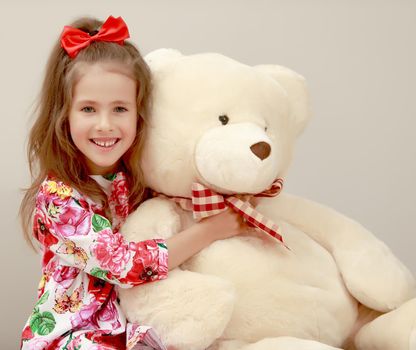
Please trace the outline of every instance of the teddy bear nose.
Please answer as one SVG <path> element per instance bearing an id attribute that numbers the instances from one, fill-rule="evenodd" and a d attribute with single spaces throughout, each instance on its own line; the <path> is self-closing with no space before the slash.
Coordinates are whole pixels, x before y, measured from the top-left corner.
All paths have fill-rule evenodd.
<path id="1" fill-rule="evenodd" d="M 250 147 L 251 151 L 259 158 L 262 160 L 263 160 L 269 156 L 271 152 L 271 148 L 269 144 L 265 142 L 259 142 L 255 144 L 254 144 Z"/>

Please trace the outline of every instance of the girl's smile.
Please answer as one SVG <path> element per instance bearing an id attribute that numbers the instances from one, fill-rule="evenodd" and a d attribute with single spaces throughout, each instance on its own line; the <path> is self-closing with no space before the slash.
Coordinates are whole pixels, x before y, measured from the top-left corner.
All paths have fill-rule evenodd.
<path id="1" fill-rule="evenodd" d="M 120 139 L 118 138 L 95 138 L 89 140 L 99 147 L 108 149 L 115 145 Z"/>
<path id="2" fill-rule="evenodd" d="M 117 170 L 120 159 L 133 143 L 136 136 L 137 117 L 136 96 L 136 82 L 132 79 L 116 64 L 101 64 L 87 64 L 81 68 L 80 78 L 75 85 L 69 119 L 71 137 L 75 145 L 85 158 L 88 167 L 91 174 L 105 174 Z"/>

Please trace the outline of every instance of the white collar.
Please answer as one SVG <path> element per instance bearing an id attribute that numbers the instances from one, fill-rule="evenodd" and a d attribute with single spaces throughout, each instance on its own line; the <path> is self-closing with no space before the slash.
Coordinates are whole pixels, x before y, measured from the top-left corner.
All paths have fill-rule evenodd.
<path id="1" fill-rule="evenodd" d="M 111 187 L 112 181 L 109 180 L 105 178 L 101 175 L 88 175 L 97 182 L 106 194 L 108 197 L 111 193 Z"/>

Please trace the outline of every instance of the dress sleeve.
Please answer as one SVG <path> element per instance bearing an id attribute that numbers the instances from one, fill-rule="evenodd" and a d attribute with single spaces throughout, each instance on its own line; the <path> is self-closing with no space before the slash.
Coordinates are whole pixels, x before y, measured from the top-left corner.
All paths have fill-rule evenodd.
<path id="1" fill-rule="evenodd" d="M 44 247 L 60 257 L 63 264 L 76 267 L 92 275 L 123 288 L 128 288 L 143 283 L 162 279 L 167 277 L 168 270 L 167 249 L 164 239 L 153 239 L 140 242 L 126 242 L 121 234 L 112 230 L 110 221 L 105 217 L 94 212 L 84 200 L 75 196 L 72 188 L 59 181 L 45 180 L 41 187 L 37 197 L 34 220 L 34 235 Z"/>

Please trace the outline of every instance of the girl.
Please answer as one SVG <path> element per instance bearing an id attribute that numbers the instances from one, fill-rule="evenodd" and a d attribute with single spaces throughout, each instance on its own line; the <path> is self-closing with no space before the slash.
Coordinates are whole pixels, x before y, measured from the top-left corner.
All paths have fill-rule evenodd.
<path id="1" fill-rule="evenodd" d="M 42 268 L 43 275 L 38 290 L 38 300 L 22 334 L 21 349 L 103 350 L 108 349 L 165 349 L 153 329 L 144 325 L 128 324 L 118 305 L 115 285 L 125 288 L 166 278 L 169 270 L 177 266 L 215 240 L 230 237 L 238 233 L 243 223 L 236 214 L 228 211 L 200 222 L 165 241 L 157 238 L 141 242 L 125 242 L 118 231 L 130 210 L 134 210 L 145 197 L 143 177 L 138 166 L 145 134 L 145 126 L 151 88 L 149 70 L 136 48 L 126 40 L 130 36 L 123 19 L 110 16 L 105 23 L 89 18 L 83 18 L 64 28 L 59 41 L 53 49 L 47 67 L 37 112 L 37 119 L 30 132 L 28 152 L 31 172 L 34 179 L 22 202 L 21 213 L 27 240 L 33 244 L 29 229 L 43 253 Z"/>

